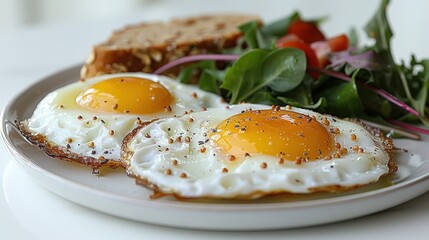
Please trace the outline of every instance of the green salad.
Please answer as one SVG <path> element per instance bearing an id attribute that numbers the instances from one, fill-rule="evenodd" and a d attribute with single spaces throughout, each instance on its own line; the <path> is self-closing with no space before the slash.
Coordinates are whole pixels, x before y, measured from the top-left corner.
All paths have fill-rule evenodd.
<path id="1" fill-rule="evenodd" d="M 258 21 L 249 22 L 240 26 L 243 36 L 235 48 L 225 50 L 223 54 L 194 55 L 175 60 L 158 69 L 155 73 L 159 74 L 172 67 L 191 62 L 178 75 L 179 82 L 187 83 L 195 71 L 199 72 L 199 88 L 220 95 L 232 104 L 243 102 L 257 103 L 271 105 L 290 105 L 342 117 L 359 118 L 386 130 L 395 129 L 395 134 L 418 139 L 420 134 L 429 134 L 429 97 L 429 59 L 419 59 L 413 55 L 410 62 L 396 62 L 392 56 L 391 42 L 393 34 L 386 15 L 389 0 L 383 0 L 379 8 L 364 28 L 368 37 L 374 40 L 372 45 L 360 46 L 357 42 L 356 31 L 336 36 L 328 37 L 318 28 L 324 22 L 324 18 L 309 20 L 303 19 L 298 12 L 274 22 L 261 25 Z M 219 69 L 217 65 L 218 60 L 226 62 L 226 66 Z"/>

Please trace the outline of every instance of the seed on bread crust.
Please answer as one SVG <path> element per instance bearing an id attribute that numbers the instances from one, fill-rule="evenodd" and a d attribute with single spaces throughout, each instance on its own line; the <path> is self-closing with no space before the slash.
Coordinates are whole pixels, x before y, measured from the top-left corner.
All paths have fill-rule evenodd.
<path id="1" fill-rule="evenodd" d="M 169 62 L 180 57 L 204 53 L 221 53 L 223 49 L 230 48 L 236 46 L 237 40 L 242 34 L 238 27 L 242 24 L 254 20 L 263 23 L 259 17 L 250 15 L 230 14 L 213 15 L 199 16 L 173 20 L 167 23 L 159 22 L 144 23 L 128 26 L 116 31 L 103 43 L 94 46 L 85 64 L 81 70 L 81 78 L 85 79 L 99 75 L 123 72 L 145 72 L 150 73 Z M 176 68 L 164 74 L 172 73 L 176 76 L 180 68 Z"/>

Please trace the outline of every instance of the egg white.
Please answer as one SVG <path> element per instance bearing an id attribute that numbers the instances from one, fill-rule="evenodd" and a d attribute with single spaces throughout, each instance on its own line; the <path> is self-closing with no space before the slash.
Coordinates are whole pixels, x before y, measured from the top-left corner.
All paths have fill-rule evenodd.
<path id="1" fill-rule="evenodd" d="M 21 123 L 25 131 L 30 134 L 38 134 L 44 137 L 50 146 L 58 146 L 68 152 L 73 154 L 76 158 L 83 158 L 88 157 L 96 159 L 109 160 L 119 162 L 121 142 L 126 134 L 138 125 L 138 118 L 141 121 L 148 121 L 157 118 L 162 118 L 171 117 L 175 115 L 181 115 L 188 111 L 200 111 L 202 107 L 210 108 L 208 107 L 224 106 L 223 100 L 218 96 L 201 90 L 193 86 L 180 84 L 176 81 L 164 76 L 139 73 L 123 73 L 115 74 L 105 75 L 73 83 L 49 93 L 38 105 L 30 118 Z M 79 105 L 76 101 L 76 97 L 94 84 L 109 79 L 118 77 L 136 77 L 149 79 L 158 82 L 166 88 L 174 98 L 174 102 L 171 106 L 171 111 L 163 111 L 146 115 L 124 114 L 102 113 L 92 111 Z"/>
<path id="2" fill-rule="evenodd" d="M 322 190 L 337 189 L 338 186 L 347 189 L 377 181 L 382 176 L 389 172 L 389 155 L 383 147 L 382 140 L 375 137 L 358 124 L 348 121 L 337 119 L 331 116 L 326 116 L 332 128 L 338 127 L 341 132 L 335 135 L 335 140 L 348 150 L 347 155 L 327 160 L 304 161 L 299 165 L 292 161 L 287 161 L 283 164 L 278 163 L 279 158 L 267 155 L 255 154 L 245 158 L 228 161 L 228 157 L 219 149 L 210 134 L 220 122 L 245 110 L 251 109 L 256 110 L 271 109 L 265 105 L 243 104 L 227 108 L 223 107 L 186 115 L 178 118 L 169 118 L 156 121 L 136 131 L 132 138 L 124 142 L 123 160 L 127 166 L 128 175 L 135 177 L 160 192 L 188 198 L 210 197 L 217 198 L 235 198 L 239 197 L 256 198 L 267 194 L 284 192 L 297 193 L 307 193 Z M 291 111 L 315 117 L 320 123 L 324 115 L 308 110 L 293 107 Z M 365 151 L 360 153 L 352 150 L 354 145 L 358 145 Z M 349 138 L 353 133 L 358 137 L 354 141 Z M 267 168 L 261 168 L 261 163 L 267 163 Z M 228 172 L 222 172 L 222 168 L 227 168 Z M 204 146 L 205 152 L 200 151 Z M 189 143 L 184 139 L 188 137 Z"/>

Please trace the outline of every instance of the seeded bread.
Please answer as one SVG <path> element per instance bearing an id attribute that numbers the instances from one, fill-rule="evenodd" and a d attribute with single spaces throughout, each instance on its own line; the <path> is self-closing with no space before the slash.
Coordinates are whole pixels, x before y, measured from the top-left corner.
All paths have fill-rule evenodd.
<path id="1" fill-rule="evenodd" d="M 234 47 L 237 43 L 237 39 L 241 36 L 238 26 L 246 22 L 253 20 L 261 21 L 258 16 L 231 14 L 229 15 L 212 15 L 193 17 L 181 19 L 176 19 L 166 23 L 162 22 L 143 23 L 129 26 L 114 32 L 107 41 L 94 46 L 90 55 L 81 71 L 81 76 L 83 79 L 99 75 L 122 72 L 143 72 L 150 73 L 172 60 L 184 56 L 205 53 L 218 53 L 223 49 Z M 177 73 L 178 69 L 174 69 L 171 73 Z"/>

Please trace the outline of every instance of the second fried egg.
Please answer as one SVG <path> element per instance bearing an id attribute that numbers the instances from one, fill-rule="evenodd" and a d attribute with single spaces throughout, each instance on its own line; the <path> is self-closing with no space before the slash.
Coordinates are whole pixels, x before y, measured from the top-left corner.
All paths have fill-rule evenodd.
<path id="1" fill-rule="evenodd" d="M 136 129 L 124 139 L 123 160 L 127 166 L 128 174 L 136 178 L 138 183 L 142 183 L 158 192 L 188 198 L 208 197 L 213 198 L 255 198 L 266 195 L 285 192 L 296 193 L 307 193 L 321 191 L 343 191 L 377 181 L 380 177 L 396 170 L 389 154 L 391 143 L 380 135 L 371 133 L 358 124 L 298 108 L 271 108 L 261 105 L 244 104 L 213 109 L 203 112 L 189 114 L 178 118 L 161 119 Z"/>

